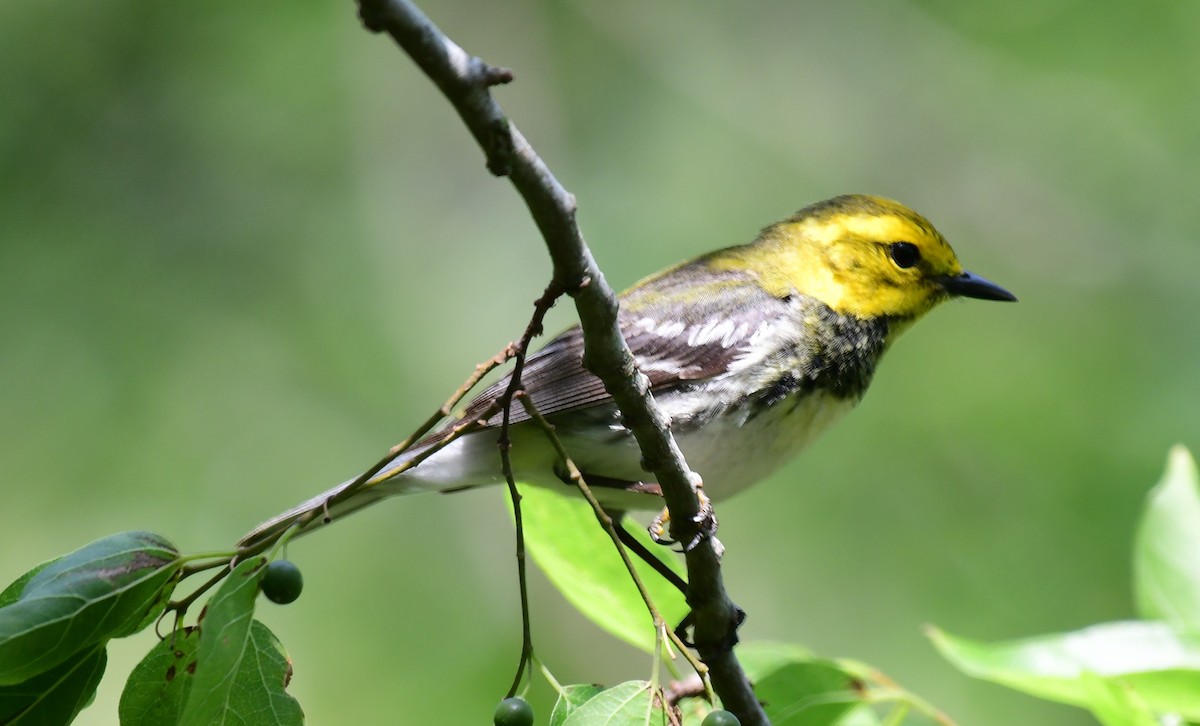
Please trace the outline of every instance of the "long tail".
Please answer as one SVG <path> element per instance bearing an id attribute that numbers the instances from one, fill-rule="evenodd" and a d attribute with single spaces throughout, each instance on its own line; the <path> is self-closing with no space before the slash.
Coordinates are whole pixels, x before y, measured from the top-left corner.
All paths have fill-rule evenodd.
<path id="1" fill-rule="evenodd" d="M 389 482 L 367 483 L 348 498 L 331 504 L 331 499 L 348 488 L 357 479 L 350 479 L 286 511 L 259 524 L 237 543 L 242 548 L 252 546 L 281 533 L 303 519 L 308 520 L 296 536 L 310 533 L 333 521 L 366 507 L 401 491 Z"/>
<path id="2" fill-rule="evenodd" d="M 428 448 L 422 443 L 397 456 L 353 493 L 343 499 L 339 497 L 356 479 L 348 480 L 258 525 L 237 544 L 243 548 L 255 545 L 281 533 L 301 520 L 305 523 L 297 535 L 310 533 L 335 520 L 366 507 L 390 496 L 427 491 L 452 491 L 504 481 L 499 473 L 499 460 L 494 440 L 489 437 L 466 436 L 409 468 L 412 460 L 422 456 Z M 550 470 L 547 463 L 542 469 Z"/>
<path id="3" fill-rule="evenodd" d="M 414 483 L 409 476 L 415 469 L 397 472 L 411 459 L 421 453 L 422 447 L 418 446 L 398 455 L 372 476 L 360 487 L 346 498 L 339 498 L 360 476 L 348 480 L 286 511 L 259 524 L 238 542 L 240 548 L 252 546 L 281 533 L 300 521 L 305 522 L 296 536 L 310 533 L 335 520 L 371 505 L 385 498 L 411 490 Z"/>

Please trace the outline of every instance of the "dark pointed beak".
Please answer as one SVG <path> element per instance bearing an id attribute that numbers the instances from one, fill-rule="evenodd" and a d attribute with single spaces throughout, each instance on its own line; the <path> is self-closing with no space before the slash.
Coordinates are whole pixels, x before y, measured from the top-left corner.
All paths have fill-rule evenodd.
<path id="1" fill-rule="evenodd" d="M 963 270 L 962 274 L 955 276 L 942 277 L 939 282 L 945 290 L 953 296 L 969 297 L 979 299 L 1001 301 L 1017 301 L 1016 297 L 1011 293 L 993 282 Z"/>

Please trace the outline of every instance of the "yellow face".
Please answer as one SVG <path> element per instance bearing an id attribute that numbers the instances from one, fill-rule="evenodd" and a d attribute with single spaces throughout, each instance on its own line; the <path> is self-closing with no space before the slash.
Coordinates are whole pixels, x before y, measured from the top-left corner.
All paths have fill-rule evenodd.
<path id="1" fill-rule="evenodd" d="M 741 250 L 730 250 L 731 262 L 745 253 L 765 256 L 770 262 L 765 266 L 758 266 L 763 284 L 772 293 L 783 295 L 792 290 L 817 298 L 837 312 L 863 318 L 877 317 L 916 318 L 953 294 L 1000 299 L 1004 291 L 965 272 L 948 243 L 925 218 L 897 202 L 876 197 L 855 195 L 839 197 L 807 207 L 792 217 L 765 229 L 757 241 Z M 954 280 L 981 284 L 989 287 L 954 289 Z"/>

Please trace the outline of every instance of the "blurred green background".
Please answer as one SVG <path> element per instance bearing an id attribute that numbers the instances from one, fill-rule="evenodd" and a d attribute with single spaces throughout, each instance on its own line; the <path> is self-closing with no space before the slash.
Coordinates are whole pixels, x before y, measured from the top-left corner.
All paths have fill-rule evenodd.
<path id="1" fill-rule="evenodd" d="M 618 289 L 673 261 L 751 238 L 760 226 L 838 192 L 868 192 L 899 198 L 934 219 L 969 268 L 1014 290 L 1019 305 L 966 302 L 938 310 L 894 348 L 861 409 L 783 473 L 719 508 L 730 592 L 749 613 L 743 637 L 801 642 L 825 654 L 867 660 L 967 724 L 1089 724 L 1090 717 L 963 677 L 941 660 L 919 632 L 923 622 L 978 639 L 1008 639 L 1132 616 L 1129 561 L 1134 522 L 1172 442 L 1200 445 L 1198 169 L 1200 165 L 1200 3 L 1022 0 L 1015 2 L 632 3 L 437 0 L 422 6 L 465 49 L 515 70 L 517 82 L 496 92 L 505 109 L 580 202 L 580 222 L 604 271 Z M 387 39 L 363 32 L 350 2 L 76 3 L 18 0 L 0 4 L 0 374 L 1 580 L 115 530 L 152 528 L 192 551 L 225 547 L 256 522 L 364 468 L 426 416 L 481 361 L 519 334 L 549 272 L 541 241 L 513 190 L 484 172 L 482 156 L 436 90 Z M 308 585 L 296 606 L 260 606 L 296 662 L 292 688 L 314 724 L 487 723 L 515 668 L 520 639 L 511 529 L 499 490 L 387 503 L 291 547 Z M 563 683 L 646 678 L 650 659 L 610 639 L 574 613 L 538 574 L 533 591 L 537 651 Z M 115 643 L 100 695 L 79 723 L 113 724 L 122 681 L 154 636 Z M 559 305 L 551 330 L 573 322 L 570 305 Z M 538 680 L 534 703 L 547 716 L 549 690 Z"/>

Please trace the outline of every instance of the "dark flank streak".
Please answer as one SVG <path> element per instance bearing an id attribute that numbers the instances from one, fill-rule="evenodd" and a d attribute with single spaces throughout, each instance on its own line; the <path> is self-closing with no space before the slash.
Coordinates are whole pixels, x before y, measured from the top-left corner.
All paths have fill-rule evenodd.
<path id="1" fill-rule="evenodd" d="M 784 373 L 770 385 L 759 393 L 757 405 L 763 408 L 768 408 L 784 400 L 800 387 L 800 379 L 790 371 Z"/>
<path id="2" fill-rule="evenodd" d="M 860 399 L 864 394 L 885 348 L 888 326 L 886 319 L 865 320 L 837 313 L 817 301 L 809 299 L 809 312 L 822 318 L 818 324 L 809 328 L 814 335 L 785 351 L 786 361 L 779 361 L 785 372 L 753 396 L 750 419 L 787 399 L 799 402 L 804 394 L 818 390 L 827 392 L 840 399 Z"/>

